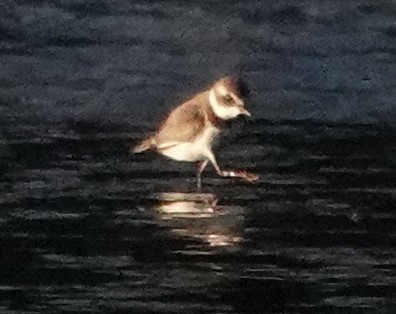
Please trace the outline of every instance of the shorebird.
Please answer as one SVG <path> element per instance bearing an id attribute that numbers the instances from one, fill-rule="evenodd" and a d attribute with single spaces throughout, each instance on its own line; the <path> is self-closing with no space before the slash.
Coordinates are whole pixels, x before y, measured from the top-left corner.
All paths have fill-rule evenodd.
<path id="1" fill-rule="evenodd" d="M 226 76 L 214 82 L 208 89 L 198 93 L 186 101 L 175 108 L 167 117 L 156 132 L 152 134 L 140 142 L 137 146 L 132 149 L 132 153 L 140 153 L 149 149 L 154 150 L 161 154 L 177 161 L 198 162 L 197 173 L 197 185 L 200 189 L 202 185 L 201 174 L 209 162 L 211 163 L 218 174 L 223 177 L 238 177 L 250 182 L 254 182 L 258 180 L 258 176 L 248 172 L 240 170 L 223 170 L 219 167 L 212 149 L 212 147 L 226 120 L 230 120 L 242 115 L 250 117 L 251 115 L 245 107 L 244 100 L 247 93 L 247 85 L 240 79 L 233 76 Z"/>

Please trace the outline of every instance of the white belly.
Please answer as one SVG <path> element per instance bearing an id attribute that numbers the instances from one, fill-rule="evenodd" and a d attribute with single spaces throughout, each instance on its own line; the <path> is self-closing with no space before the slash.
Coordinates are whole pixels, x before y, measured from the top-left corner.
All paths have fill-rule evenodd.
<path id="1" fill-rule="evenodd" d="M 208 152 L 211 152 L 213 143 L 220 130 L 214 127 L 209 127 L 203 132 L 201 136 L 197 138 L 194 142 L 184 142 L 176 143 L 173 145 L 169 145 L 172 143 L 163 143 L 163 144 L 158 147 L 161 153 L 162 154 L 175 160 L 193 162 L 207 159 Z M 171 146 L 169 148 L 161 149 L 161 147 Z"/>

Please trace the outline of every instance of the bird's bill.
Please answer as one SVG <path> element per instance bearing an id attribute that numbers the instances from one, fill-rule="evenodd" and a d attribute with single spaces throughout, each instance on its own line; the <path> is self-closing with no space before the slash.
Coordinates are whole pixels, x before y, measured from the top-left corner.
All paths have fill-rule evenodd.
<path id="1" fill-rule="evenodd" d="M 250 117 L 251 117 L 251 116 L 250 112 L 245 109 L 246 108 L 241 107 L 240 110 L 240 114 L 243 115 Z"/>

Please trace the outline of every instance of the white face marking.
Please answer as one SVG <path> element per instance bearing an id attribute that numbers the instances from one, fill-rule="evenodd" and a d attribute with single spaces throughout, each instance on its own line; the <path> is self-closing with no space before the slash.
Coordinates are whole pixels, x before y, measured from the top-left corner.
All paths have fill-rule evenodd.
<path id="1" fill-rule="evenodd" d="M 214 89 L 211 89 L 209 94 L 209 98 L 210 104 L 216 116 L 224 120 L 226 120 L 234 118 L 241 114 L 241 113 L 240 109 L 236 106 L 232 106 L 228 107 L 223 105 L 218 102 Z M 224 92 L 224 86 L 222 89 L 220 87 L 220 93 Z M 236 97 L 232 95 L 231 93 L 232 97 Z M 228 92 L 226 91 L 225 91 L 226 94 Z"/>
<path id="2" fill-rule="evenodd" d="M 228 91 L 224 86 L 220 85 L 221 86 L 217 87 L 219 94 L 223 96 L 230 96 L 233 100 L 235 104 L 235 105 L 239 106 L 243 106 L 243 101 L 233 93 Z"/>

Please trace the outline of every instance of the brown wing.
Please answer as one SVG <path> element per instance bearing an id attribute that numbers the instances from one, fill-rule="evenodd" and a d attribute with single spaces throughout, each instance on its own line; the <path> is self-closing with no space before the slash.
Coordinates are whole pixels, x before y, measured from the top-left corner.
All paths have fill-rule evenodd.
<path id="1" fill-rule="evenodd" d="M 194 141 L 196 137 L 200 135 L 205 125 L 205 117 L 203 112 L 195 99 L 193 99 L 184 103 L 171 112 L 171 113 L 164 122 L 155 136 L 154 135 L 155 141 L 158 147 L 184 142 L 190 142 Z"/>

